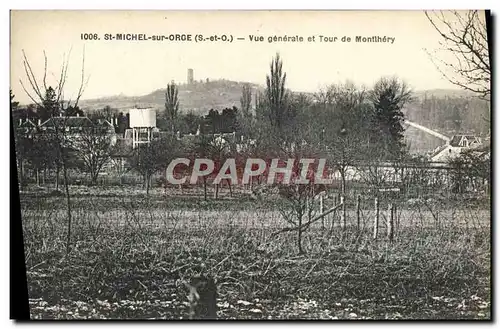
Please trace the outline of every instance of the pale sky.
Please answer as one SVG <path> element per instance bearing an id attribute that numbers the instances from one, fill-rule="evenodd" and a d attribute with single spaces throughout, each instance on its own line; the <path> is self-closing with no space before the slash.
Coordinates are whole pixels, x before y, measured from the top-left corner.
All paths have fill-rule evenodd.
<path id="1" fill-rule="evenodd" d="M 349 80 L 369 87 L 381 76 L 396 75 L 405 80 L 413 89 L 456 88 L 444 79 L 434 65 L 425 50 L 433 51 L 439 48 L 440 37 L 430 24 L 422 11 L 283 11 L 279 12 L 259 11 L 214 11 L 210 12 L 152 11 L 13 11 L 11 15 L 11 87 L 18 101 L 25 103 L 30 101 L 20 86 L 19 79 L 28 84 L 22 63 L 23 48 L 41 84 L 44 68 L 44 49 L 48 58 L 48 84 L 54 84 L 64 57 L 72 48 L 65 92 L 65 98 L 74 98 L 80 82 L 82 53 L 85 47 L 85 75 L 90 77 L 83 99 L 122 94 L 132 96 L 146 94 L 166 86 L 171 80 L 186 82 L 188 68 L 193 68 L 195 80 L 220 78 L 264 84 L 270 61 L 277 51 L 281 54 L 290 90 L 315 92 L 322 86 Z M 143 33 L 149 36 L 175 34 L 232 35 L 234 39 L 244 37 L 244 41 L 223 42 L 117 41 L 104 41 L 105 33 Z M 355 36 L 369 37 L 376 36 L 396 38 L 394 43 L 355 43 Z M 268 36 L 302 36 L 305 42 L 285 43 L 268 43 Z M 97 33 L 101 40 L 81 41 L 81 33 Z M 319 35 L 339 37 L 335 43 L 319 42 Z M 249 35 L 264 36 L 264 42 L 249 42 Z M 352 37 L 350 44 L 339 41 L 344 36 Z M 316 42 L 307 42 L 308 36 L 315 36 Z"/>

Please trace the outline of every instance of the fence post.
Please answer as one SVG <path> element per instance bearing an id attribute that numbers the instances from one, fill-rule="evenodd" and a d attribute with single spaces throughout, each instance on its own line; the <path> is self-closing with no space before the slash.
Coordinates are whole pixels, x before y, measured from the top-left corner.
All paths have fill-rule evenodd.
<path id="1" fill-rule="evenodd" d="M 341 207 L 341 228 L 344 229 L 346 228 L 346 211 L 345 200 L 345 196 L 341 195 L 343 196 L 340 196 L 340 202 L 342 206 Z"/>
<path id="2" fill-rule="evenodd" d="M 320 214 L 323 214 L 324 210 L 323 195 L 320 195 L 319 206 L 319 210 Z M 325 217 L 323 217 L 322 220 L 322 228 L 324 231 L 325 227 Z"/>
<path id="3" fill-rule="evenodd" d="M 379 209 L 379 202 L 378 198 L 375 198 L 375 215 L 373 231 L 373 239 L 375 239 L 376 240 L 378 235 L 379 217 L 380 214 Z"/>
<path id="4" fill-rule="evenodd" d="M 357 197 L 356 211 L 357 221 L 357 229 L 359 232 L 360 228 L 360 209 L 361 199 L 361 195 L 358 194 Z"/>
<path id="5" fill-rule="evenodd" d="M 335 224 L 336 214 L 337 213 L 336 211 L 329 215 L 330 219 L 330 232 L 333 232 L 334 224 Z M 335 207 L 337 204 L 336 199 L 336 195 L 332 195 L 332 199 L 333 203 L 332 207 Z"/>
<path id="6" fill-rule="evenodd" d="M 387 221 L 387 237 L 391 243 L 393 241 L 394 233 L 394 206 L 393 204 L 389 204 L 388 206 Z"/>
<path id="7" fill-rule="evenodd" d="M 400 217 L 397 212 L 397 206 L 398 205 L 394 204 L 394 215 L 396 222 L 396 230 L 399 231 L 400 229 Z"/>

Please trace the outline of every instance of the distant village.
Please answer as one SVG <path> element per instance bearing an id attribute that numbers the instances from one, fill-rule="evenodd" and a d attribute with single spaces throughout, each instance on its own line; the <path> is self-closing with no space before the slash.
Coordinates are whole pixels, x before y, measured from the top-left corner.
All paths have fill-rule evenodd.
<path id="1" fill-rule="evenodd" d="M 128 164 L 128 159 L 133 156 L 135 149 L 154 140 L 173 133 L 176 139 L 194 143 L 203 136 L 210 135 L 214 143 L 232 145 L 237 153 L 256 142 L 238 130 L 238 107 L 225 108 L 220 112 L 216 109 L 212 109 L 204 116 L 186 115 L 190 122 L 185 122 L 173 132 L 167 119 L 153 108 L 142 108 L 137 106 L 126 110 L 116 111 L 108 107 L 96 112 L 90 112 L 86 115 L 78 108 L 72 110 L 69 114 L 51 117 L 45 119 L 38 118 L 36 113 L 28 108 L 21 114 L 17 113 L 16 126 L 16 133 L 29 139 L 41 133 L 54 132 L 58 129 L 64 129 L 64 138 L 75 147 L 84 142 L 90 132 L 96 132 L 108 139 L 111 150 L 108 161 L 103 165 L 102 172 L 124 172 Z M 442 140 L 442 145 L 427 153 L 427 160 L 432 165 L 438 167 L 448 166 L 449 161 L 459 157 L 464 150 L 471 150 L 481 157 L 490 158 L 490 152 L 489 141 L 474 135 L 466 134 L 448 137 L 430 129 L 406 120 L 405 124 Z M 195 84 L 193 70 L 189 68 L 187 78 L 187 84 Z M 350 179 L 354 179 L 357 175 L 354 169 L 350 172 Z"/>

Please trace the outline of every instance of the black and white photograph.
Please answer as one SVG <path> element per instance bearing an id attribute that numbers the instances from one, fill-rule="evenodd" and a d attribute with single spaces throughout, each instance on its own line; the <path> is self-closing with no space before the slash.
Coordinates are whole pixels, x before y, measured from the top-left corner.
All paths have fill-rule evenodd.
<path id="1" fill-rule="evenodd" d="M 18 204 L 11 204 L 11 245 L 22 270 L 11 281 L 11 292 L 27 304 L 30 320 L 312 320 L 349 321 L 378 320 L 492 320 L 492 263 L 491 78 L 492 18 L 490 10 L 452 10 L 58 10 L 10 10 L 10 67 L 11 195 L 18 195 Z"/>

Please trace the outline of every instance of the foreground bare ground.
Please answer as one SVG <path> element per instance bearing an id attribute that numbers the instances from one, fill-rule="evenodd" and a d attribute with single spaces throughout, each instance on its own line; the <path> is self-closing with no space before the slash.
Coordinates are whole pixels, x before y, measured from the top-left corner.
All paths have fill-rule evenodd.
<path id="1" fill-rule="evenodd" d="M 372 215 L 369 205 L 363 211 L 364 225 L 357 231 L 352 225 L 343 232 L 335 223 L 336 217 L 332 216 L 322 229 L 320 222 L 304 235 L 305 255 L 297 255 L 295 232 L 271 235 L 284 224 L 272 204 L 253 200 L 203 201 L 197 199 L 178 199 L 161 196 L 126 198 L 119 196 L 75 195 L 73 202 L 73 222 L 70 253 L 66 254 L 67 225 L 63 197 L 37 197 L 25 195 L 21 198 L 31 311 L 33 318 L 89 318 L 178 319 L 187 317 L 187 298 L 181 280 L 199 272 L 215 275 L 219 292 L 219 319 L 263 318 L 268 319 L 303 318 L 346 319 L 490 319 L 490 244 L 489 209 L 474 207 L 457 207 L 444 209 L 405 207 L 400 212 L 401 219 L 394 242 L 385 241 L 383 224 L 380 238 L 376 241 L 371 238 Z M 354 210 L 350 209 L 348 215 L 352 224 Z"/>

